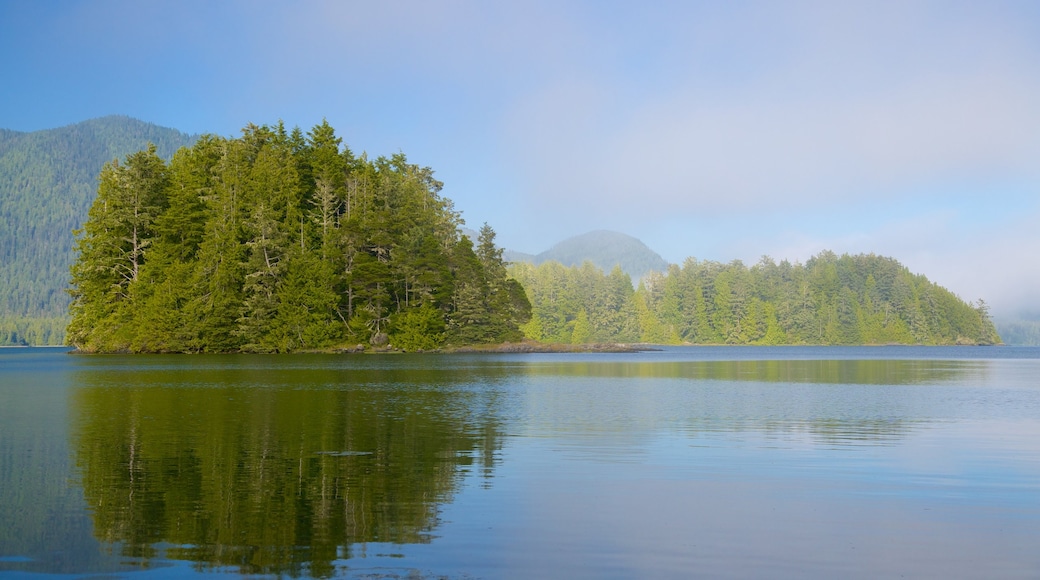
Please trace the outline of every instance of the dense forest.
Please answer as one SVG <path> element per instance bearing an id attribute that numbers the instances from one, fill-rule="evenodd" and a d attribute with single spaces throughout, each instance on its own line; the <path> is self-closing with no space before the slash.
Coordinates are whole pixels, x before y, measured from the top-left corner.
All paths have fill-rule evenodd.
<path id="1" fill-rule="evenodd" d="M 608 275 L 590 263 L 570 268 L 551 261 L 538 266 L 515 262 L 509 271 L 527 290 L 534 316 L 522 327 L 527 337 L 535 340 L 561 343 L 620 342 L 767 345 L 800 344 L 992 344 L 1000 342 L 984 301 L 967 304 L 947 290 L 906 269 L 894 259 L 872 255 L 840 256 L 825 251 L 803 264 L 777 263 L 767 257 L 749 268 L 739 261 L 726 264 L 689 258 L 681 267 L 673 264 L 665 274 L 649 273 L 634 291 L 629 277 L 617 266 Z"/>
<path id="2" fill-rule="evenodd" d="M 181 148 L 167 164 L 154 146 L 103 166 L 96 198 L 77 237 L 78 258 L 72 268 L 72 315 L 67 341 L 86 352 L 284 352 L 366 345 L 414 351 L 434 349 L 446 344 L 468 344 L 520 340 L 519 324 L 527 321 L 531 310 L 522 286 L 509 278 L 492 229 L 485 224 L 475 242 L 458 232 L 462 221 L 430 169 L 409 163 L 403 154 L 373 159 L 354 155 L 324 121 L 305 135 L 298 128 L 288 132 L 284 126 L 248 126 L 239 138 L 203 136 L 190 148 Z"/>
<path id="3" fill-rule="evenodd" d="M 594 232 L 561 243 L 537 256 L 505 255 L 541 265 L 516 263 L 507 271 L 490 227 L 463 237 L 460 219 L 429 168 L 414 166 L 402 155 L 372 160 L 354 155 L 325 123 L 310 132 L 251 126 L 237 139 L 192 136 L 125 117 L 106 117 L 58 129 L 28 133 L 0 131 L 0 344 L 62 344 L 69 321 L 69 268 L 79 250 L 81 261 L 74 270 L 77 318 L 69 341 L 85 349 L 145 351 L 287 351 L 389 343 L 407 350 L 431 349 L 440 345 L 515 340 L 530 299 L 534 314 L 523 327 L 525 336 L 551 343 L 636 342 L 718 344 L 998 343 L 984 303 L 968 304 L 888 258 L 821 254 L 804 265 L 766 259 L 751 267 L 693 260 L 646 276 L 632 289 L 633 271 L 663 270 L 663 260 L 636 239 L 610 232 Z M 998 326 L 1005 343 L 1040 344 L 1037 322 L 1023 319 Z M 622 262 L 622 270 L 605 273 L 596 267 Z M 69 233 L 87 220 L 76 242 Z"/>
<path id="4" fill-rule="evenodd" d="M 158 155 L 168 160 L 178 148 L 194 143 L 195 137 L 123 116 L 110 116 L 60 128 L 26 133 L 0 129 L 0 345 L 39 344 L 62 344 L 68 319 L 69 296 L 67 292 L 69 268 L 74 258 L 71 231 L 82 224 L 97 190 L 98 173 L 103 164 L 155 143 Z"/>

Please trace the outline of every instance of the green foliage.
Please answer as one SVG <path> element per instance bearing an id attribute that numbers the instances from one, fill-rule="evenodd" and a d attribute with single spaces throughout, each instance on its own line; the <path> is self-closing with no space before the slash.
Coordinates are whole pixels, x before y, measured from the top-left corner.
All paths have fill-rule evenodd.
<path id="1" fill-rule="evenodd" d="M 580 309 L 573 322 L 571 336 L 571 343 L 576 344 L 583 344 L 588 343 L 592 333 L 587 311 L 584 309 Z"/>
<path id="2" fill-rule="evenodd" d="M 0 131 L 0 345 L 27 342 L 31 344 L 60 344 L 64 343 L 70 297 L 66 292 L 69 268 L 75 258 L 71 230 L 83 224 L 98 189 L 98 174 L 105 163 L 142 149 L 152 142 L 158 156 L 167 160 L 180 147 L 191 144 L 195 137 L 125 117 L 106 117 L 56 129 L 26 133 Z"/>
<path id="3" fill-rule="evenodd" d="M 667 274 L 647 274 L 634 294 L 623 272 L 617 269 L 608 276 L 590 264 L 568 268 L 556 263 L 513 265 L 510 272 L 528 289 L 532 304 L 533 319 L 522 327 L 528 338 L 560 343 L 609 342 L 644 342 L 668 344 L 745 344 L 766 345 L 803 344 L 992 344 L 1000 342 L 984 302 L 969 304 L 921 276 L 914 275 L 893 259 L 872 255 L 840 256 L 825 251 L 804 264 L 776 263 L 766 257 L 750 268 L 739 261 L 725 264 L 688 259 L 682 267 L 672 265 Z"/>
<path id="4" fill-rule="evenodd" d="M 390 343 L 395 347 L 408 352 L 431 350 L 438 348 L 442 345 L 445 337 L 444 329 L 445 325 L 444 318 L 432 304 L 425 303 L 417 308 L 413 307 L 397 314 L 392 321 L 392 330 L 389 336 Z"/>
<path id="5" fill-rule="evenodd" d="M 98 348 L 104 350 L 121 350 L 132 336 L 131 319 L 138 301 L 134 295 L 144 262 L 145 251 L 155 236 L 153 223 L 166 207 L 168 182 L 165 164 L 157 155 L 153 144 L 146 150 L 127 156 L 124 166 L 114 162 L 104 165 L 99 180 L 98 196 L 89 213 L 89 218 L 82 231 L 78 230 L 77 249 L 81 258 L 72 267 L 72 320 L 68 329 L 70 342 L 84 341 L 91 335 Z"/>
<path id="6" fill-rule="evenodd" d="M 192 148 L 179 151 L 167 166 L 153 147 L 103 167 L 97 197 L 77 238 L 78 260 L 72 265 L 70 343 L 83 351 L 176 352 L 291 352 L 365 343 L 394 345 L 405 350 L 429 350 L 443 345 L 497 342 L 522 339 L 518 326 L 529 319 L 531 308 L 522 286 L 508 277 L 490 225 L 481 229 L 478 248 L 458 232 L 461 220 L 430 169 L 410 164 L 402 154 L 374 159 L 355 158 L 324 121 L 305 136 L 297 129 L 249 125 L 237 140 L 204 135 Z"/>
<path id="7" fill-rule="evenodd" d="M 239 138 L 193 137 L 123 117 L 108 117 L 59 129 L 32 133 L 0 132 L 0 345 L 72 343 L 86 350 L 166 352 L 296 351 L 389 338 L 399 348 L 427 350 L 435 345 L 511 341 L 526 337 L 549 342 L 637 342 L 709 344 L 987 344 L 1001 342 L 984 303 L 969 304 L 888 258 L 821 253 L 802 265 L 763 259 L 755 266 L 688 260 L 660 275 L 664 262 L 635 239 L 598 231 L 563 243 L 536 259 L 568 262 L 516 263 L 507 269 L 490 227 L 481 228 L 475 244 L 458 233 L 462 222 L 430 169 L 410 164 L 402 154 L 370 160 L 353 154 L 324 120 L 310 131 L 250 125 Z M 1002 325 L 1008 343 L 1039 343 L 1035 322 Z M 642 277 L 640 289 L 633 291 L 630 277 L 637 269 Z M 84 225 L 75 241 L 68 233 L 80 223 Z M 65 293 L 71 264 L 73 288 Z M 440 318 L 428 326 L 430 308 Z"/>
<path id="8" fill-rule="evenodd" d="M 551 342 L 580 344 L 591 342 L 625 341 L 632 342 L 639 340 L 639 324 L 631 281 L 627 274 L 617 267 L 607 276 L 588 261 L 579 267 L 567 268 L 555 262 L 548 262 L 536 267 L 526 264 L 516 264 L 511 267 L 511 273 L 527 291 L 531 306 L 531 320 L 524 326 L 528 338 Z"/>

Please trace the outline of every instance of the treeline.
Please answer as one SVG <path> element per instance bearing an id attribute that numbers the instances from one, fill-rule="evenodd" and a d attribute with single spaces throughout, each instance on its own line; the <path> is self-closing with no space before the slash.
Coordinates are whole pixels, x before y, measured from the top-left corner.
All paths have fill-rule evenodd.
<path id="1" fill-rule="evenodd" d="M 484 224 L 476 244 L 458 232 L 462 221 L 430 169 L 409 163 L 403 154 L 369 160 L 365 155 L 355 156 L 325 121 L 307 133 L 282 126 L 248 126 L 239 138 L 201 137 L 193 147 L 180 149 L 167 165 L 152 147 L 105 165 L 99 177 L 98 194 L 83 228 L 77 232 L 78 258 L 72 268 L 72 316 L 67 341 L 83 351 L 172 352 L 286 352 L 360 344 L 422 351 L 446 345 L 519 340 L 518 324 L 528 320 L 530 307 L 521 285 L 508 278 L 492 229 Z"/>
<path id="2" fill-rule="evenodd" d="M 628 276 L 618 268 L 607 274 L 588 263 L 570 269 L 552 261 L 536 267 L 526 263 L 513 264 L 509 271 L 528 290 L 533 317 L 522 327 L 527 337 L 542 341 L 569 343 L 610 342 L 641 342 L 663 344 L 739 344 L 744 345 L 829 344 L 992 344 L 1000 342 L 984 301 L 969 305 L 949 291 L 908 270 L 894 259 L 872 255 L 840 256 L 825 251 L 802 264 L 778 263 L 767 257 L 749 268 L 738 260 L 727 264 L 690 258 L 682 266 L 672 265 L 666 274 L 650 273 L 634 291 Z"/>
<path id="3" fill-rule="evenodd" d="M 192 144 L 195 137 L 123 116 L 110 116 L 60 128 L 26 133 L 0 130 L 0 345 L 37 344 L 63 344 L 70 296 L 66 293 L 69 267 L 74 258 L 71 231 L 82 224 L 96 192 L 98 171 L 106 161 L 141 149 L 151 142 L 156 144 L 158 154 L 168 160 L 179 147 Z"/>
<path id="4" fill-rule="evenodd" d="M 0 316 L 0 346 L 25 346 L 60 345 L 64 335 L 65 326 L 68 322 L 68 318 L 64 316 L 52 317 L 22 317 Z"/>

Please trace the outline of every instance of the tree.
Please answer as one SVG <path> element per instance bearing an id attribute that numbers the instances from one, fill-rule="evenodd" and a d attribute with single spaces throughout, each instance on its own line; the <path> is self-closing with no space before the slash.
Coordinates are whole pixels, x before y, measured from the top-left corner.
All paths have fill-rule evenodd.
<path id="1" fill-rule="evenodd" d="M 583 344 L 588 343 L 591 335 L 591 328 L 588 315 L 583 307 L 578 313 L 573 323 L 573 329 L 571 335 L 571 344 Z"/>
<path id="2" fill-rule="evenodd" d="M 410 352 L 431 350 L 441 347 L 445 338 L 445 328 L 444 319 L 439 311 L 428 302 L 416 307 L 410 308 L 400 313 L 393 318 L 389 340 L 394 347 Z"/>
<path id="3" fill-rule="evenodd" d="M 462 222 L 450 201 L 439 196 L 442 185 L 430 169 L 409 163 L 403 154 L 371 160 L 352 156 L 325 121 L 307 133 L 282 126 L 247 126 L 237 140 L 203 136 L 193 148 L 180 151 L 167 169 L 151 150 L 128 156 L 126 164 L 110 163 L 101 174 L 98 198 L 79 240 L 80 256 L 73 269 L 75 305 L 72 332 L 83 350 L 177 352 L 217 351 L 283 352 L 332 347 L 343 341 L 385 344 L 388 332 L 409 348 L 430 348 L 449 338 L 459 343 L 520 339 L 518 325 L 530 319 L 531 307 L 521 283 L 508 277 L 490 225 L 484 228 L 480 257 L 458 229 Z M 5 338 L 20 341 L 24 330 L 5 330 Z"/>
<path id="4" fill-rule="evenodd" d="M 737 260 L 727 265 L 688 258 L 681 267 L 672 265 L 666 274 L 650 274 L 643 279 L 634 294 L 622 283 L 623 275 L 616 271 L 607 276 L 590 264 L 568 268 L 550 262 L 536 267 L 517 263 L 509 271 L 523 282 L 531 298 L 533 318 L 523 329 L 529 338 L 562 342 L 582 341 L 629 342 L 629 329 L 617 322 L 636 321 L 639 340 L 650 342 L 710 344 L 849 344 L 874 343 L 984 344 L 999 340 L 984 304 L 970 305 L 921 276 L 912 275 L 894 260 L 872 255 L 840 256 L 825 251 L 809 260 L 804 266 L 783 261 L 778 265 L 766 256 L 750 269 Z M 583 327 L 589 325 L 589 337 L 585 339 Z"/>
<path id="5" fill-rule="evenodd" d="M 86 350 L 102 349 L 117 350 L 128 348 L 133 329 L 129 322 L 132 310 L 131 289 L 138 280 L 146 258 L 146 251 L 152 241 L 154 221 L 166 207 L 168 181 L 166 164 L 158 157 L 154 144 L 145 150 L 127 156 L 123 166 L 116 161 L 104 165 L 99 180 L 98 196 L 90 211 L 88 221 L 81 230 L 77 230 L 77 250 L 82 258 L 72 268 L 72 321 L 69 328 L 69 339 L 72 344 Z"/>

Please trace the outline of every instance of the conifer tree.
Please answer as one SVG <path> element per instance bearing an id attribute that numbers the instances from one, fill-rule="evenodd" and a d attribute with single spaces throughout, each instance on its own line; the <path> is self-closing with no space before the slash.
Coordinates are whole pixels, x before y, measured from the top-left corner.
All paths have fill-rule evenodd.
<path id="1" fill-rule="evenodd" d="M 463 222 L 430 169 L 410 163 L 402 153 L 373 160 L 354 156 L 325 121 L 307 133 L 282 126 L 247 126 L 238 139 L 203 136 L 192 148 L 178 152 L 168 168 L 152 149 L 128 156 L 125 164 L 110 163 L 101 174 L 98 199 L 79 237 L 79 259 L 73 269 L 73 344 L 84 350 L 170 352 L 282 352 L 327 348 L 344 343 L 385 345 L 390 334 L 407 349 L 435 349 L 449 339 L 457 344 L 519 339 L 518 325 L 526 321 L 531 307 L 519 282 L 508 279 L 489 226 L 482 261 L 458 228 Z"/>
<path id="2" fill-rule="evenodd" d="M 99 178 L 98 196 L 90 211 L 88 222 L 77 233 L 77 249 L 81 258 L 72 268 L 73 321 L 69 328 L 69 341 L 75 344 L 91 343 L 104 350 L 127 350 L 133 333 L 132 319 L 133 315 L 132 290 L 139 278 L 153 234 L 153 224 L 167 204 L 167 167 L 157 154 L 155 146 L 151 144 L 146 150 L 128 155 L 122 165 L 115 161 L 105 165 Z"/>
<path id="3" fill-rule="evenodd" d="M 705 344 L 991 344 L 999 341 L 984 303 L 968 304 L 921 276 L 912 275 L 894 260 L 872 255 L 840 256 L 824 251 L 804 264 L 775 263 L 766 256 L 750 269 L 738 261 L 727 264 L 689 259 L 664 274 L 650 274 L 641 281 L 638 291 L 624 301 L 606 301 L 605 297 L 622 295 L 619 275 L 615 272 L 608 276 L 588 265 L 566 268 L 552 261 L 538 266 L 514 265 L 510 271 L 529 289 L 534 319 L 523 327 L 528 337 L 557 342 L 575 342 L 574 332 L 585 327 L 584 315 L 590 330 L 588 336 L 579 331 L 577 341 L 626 342 L 628 334 L 613 321 L 622 321 L 639 329 L 639 340 L 650 342 Z"/>

